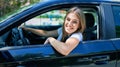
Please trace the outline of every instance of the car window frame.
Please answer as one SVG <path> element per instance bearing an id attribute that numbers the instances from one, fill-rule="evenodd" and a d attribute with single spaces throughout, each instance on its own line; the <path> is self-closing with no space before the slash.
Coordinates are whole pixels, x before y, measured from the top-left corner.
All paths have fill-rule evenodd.
<path id="1" fill-rule="evenodd" d="M 97 10 L 98 5 L 90 7 L 86 7 L 85 9 L 85 5 L 83 8 L 82 6 L 84 5 L 79 5 L 80 8 L 84 10 L 82 11 L 87 11 L 83 13 L 86 13 L 88 10 L 88 13 L 90 13 L 94 16 L 95 22 L 96 27 L 97 25 L 96 35 L 97 33 L 97 39 L 96 40 L 100 39 L 99 38 L 99 20 L 98 16 L 99 18 Z M 57 8 L 53 9 L 49 10 L 51 11 L 56 10 L 61 10 L 61 8 Z M 50 12 L 48 11 L 42 13 L 38 13 L 40 14 L 33 17 L 33 18 L 47 12 Z M 71 8 L 69 7 L 64 7 L 66 8 L 62 8 L 63 9 L 67 10 Z M 90 10 L 92 11 L 89 11 Z M 97 13 L 94 13 L 95 12 Z"/>

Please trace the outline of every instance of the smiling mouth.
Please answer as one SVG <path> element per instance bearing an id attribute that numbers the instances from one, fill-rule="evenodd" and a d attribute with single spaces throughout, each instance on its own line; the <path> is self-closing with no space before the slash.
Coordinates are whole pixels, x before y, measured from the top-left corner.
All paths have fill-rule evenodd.
<path id="1" fill-rule="evenodd" d="M 66 28 L 68 29 L 72 29 L 74 28 L 68 27 Z"/>
<path id="2" fill-rule="evenodd" d="M 67 28 L 68 32 L 69 31 L 73 30 L 73 28 Z"/>

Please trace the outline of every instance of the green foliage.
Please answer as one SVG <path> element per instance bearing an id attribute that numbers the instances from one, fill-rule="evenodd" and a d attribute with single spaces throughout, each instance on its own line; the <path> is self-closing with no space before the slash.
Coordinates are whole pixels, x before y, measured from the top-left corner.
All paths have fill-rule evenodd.
<path id="1" fill-rule="evenodd" d="M 43 0 L 0 0 L 0 21 L 1 21 L 9 15 L 17 10 L 19 10 L 19 9 L 27 6 L 38 2 Z"/>

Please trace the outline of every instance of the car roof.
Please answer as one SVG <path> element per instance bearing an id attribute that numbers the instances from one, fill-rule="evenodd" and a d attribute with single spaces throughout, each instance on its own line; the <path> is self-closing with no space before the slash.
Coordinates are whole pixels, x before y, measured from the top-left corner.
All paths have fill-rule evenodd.
<path id="1" fill-rule="evenodd" d="M 64 1 L 69 2 L 99 2 L 97 3 L 104 2 L 120 2 L 120 0 L 42 0 L 47 2 L 48 1 L 52 1 L 50 2 L 54 1 L 53 2 L 57 1 L 66 2 Z"/>

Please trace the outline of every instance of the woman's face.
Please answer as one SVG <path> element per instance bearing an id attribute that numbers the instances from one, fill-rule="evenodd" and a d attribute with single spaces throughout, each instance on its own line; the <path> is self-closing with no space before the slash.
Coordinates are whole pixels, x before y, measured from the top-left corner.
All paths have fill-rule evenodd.
<path id="1" fill-rule="evenodd" d="M 69 34 L 71 34 L 77 30 L 79 26 L 80 21 L 79 23 L 80 20 L 76 15 L 75 13 L 69 13 L 66 18 L 65 21 L 64 27 L 66 32 Z"/>

